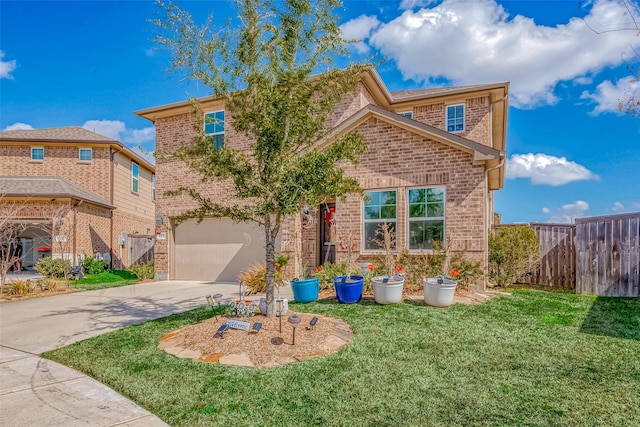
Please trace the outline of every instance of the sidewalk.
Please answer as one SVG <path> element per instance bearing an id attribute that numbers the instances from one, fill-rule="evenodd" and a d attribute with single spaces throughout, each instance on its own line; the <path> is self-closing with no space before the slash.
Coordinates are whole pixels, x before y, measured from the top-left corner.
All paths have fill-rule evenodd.
<path id="1" fill-rule="evenodd" d="M 40 353 L 121 328 L 125 326 L 192 309 L 207 303 L 204 296 L 220 292 L 227 300 L 237 299 L 238 284 L 219 284 L 208 282 L 161 281 L 107 289 L 66 294 L 0 305 L 0 426 L 165 426 L 164 422 L 102 384 L 74 370 L 38 357 Z M 290 288 L 280 290 L 284 298 L 291 298 Z"/>

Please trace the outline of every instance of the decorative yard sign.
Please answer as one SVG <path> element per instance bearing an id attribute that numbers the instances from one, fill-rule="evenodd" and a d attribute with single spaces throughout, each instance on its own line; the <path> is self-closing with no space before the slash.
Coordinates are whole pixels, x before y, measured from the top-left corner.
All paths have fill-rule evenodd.
<path id="1" fill-rule="evenodd" d="M 250 322 L 228 319 L 226 323 L 230 328 L 237 329 L 245 331 L 248 331 L 250 327 Z"/>

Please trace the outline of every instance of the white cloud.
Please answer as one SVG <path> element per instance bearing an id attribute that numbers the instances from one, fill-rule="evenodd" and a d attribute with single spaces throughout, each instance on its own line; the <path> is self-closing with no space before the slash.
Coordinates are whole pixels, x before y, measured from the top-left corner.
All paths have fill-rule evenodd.
<path id="1" fill-rule="evenodd" d="M 146 127 L 146 128 L 130 130 L 127 131 L 127 135 L 124 136 L 124 142 L 140 144 L 141 143 L 152 141 L 155 139 L 155 127 Z"/>
<path id="2" fill-rule="evenodd" d="M 586 77 L 579 77 L 573 80 L 573 83 L 577 85 L 588 85 L 593 83 L 593 79 L 592 77 L 588 77 L 584 76 Z"/>
<path id="3" fill-rule="evenodd" d="M 1 59 L 5 57 L 4 51 L 0 51 L 0 79 L 6 78 L 7 79 L 13 79 L 13 76 L 11 74 L 16 68 L 17 64 L 16 60 L 5 61 Z"/>
<path id="4" fill-rule="evenodd" d="M 625 207 L 621 202 L 617 201 L 613 204 L 612 211 L 616 212 L 620 212 L 625 210 Z"/>
<path id="5" fill-rule="evenodd" d="M 15 124 L 9 125 L 3 129 L 4 131 L 19 130 L 32 130 L 34 129 L 31 125 L 19 122 L 16 122 Z"/>
<path id="6" fill-rule="evenodd" d="M 547 222 L 554 223 L 574 223 L 575 218 L 584 217 L 585 212 L 589 209 L 589 205 L 586 201 L 578 200 L 576 202 L 564 205 L 560 208 L 554 210 L 544 207 L 543 212 L 551 215 Z"/>
<path id="7" fill-rule="evenodd" d="M 608 66 L 621 64 L 621 52 L 640 47 L 640 38 L 630 31 L 615 31 L 598 34 L 588 28 L 583 19 L 573 18 L 567 23 L 553 27 L 538 25 L 530 18 L 520 15 L 512 17 L 493 0 L 445 0 L 437 6 L 406 11 L 389 22 L 378 25 L 372 17 L 360 17 L 346 23 L 342 27 L 372 32 L 367 42 L 387 57 L 393 59 L 405 78 L 422 82 L 445 78 L 455 84 L 472 84 L 511 81 L 511 105 L 522 108 L 555 103 L 554 87 L 560 82 L 580 78 Z M 599 0 L 594 3 L 586 19 L 608 26 L 626 22 L 627 10 L 615 0 Z M 406 7 L 417 2 L 404 2 Z"/>
<path id="8" fill-rule="evenodd" d="M 352 45 L 352 46 L 358 53 L 363 54 L 370 50 L 369 46 L 364 42 L 370 37 L 372 31 L 376 29 L 380 25 L 380 21 L 374 16 L 361 15 L 361 16 L 351 20 L 340 26 L 341 33 L 343 38 L 349 40 L 360 40 Z"/>
<path id="9" fill-rule="evenodd" d="M 530 153 L 526 154 L 514 154 L 507 160 L 506 171 L 506 177 L 510 179 L 523 178 L 527 178 L 531 179 L 532 184 L 537 184 L 555 186 L 560 186 L 574 181 L 587 180 L 597 180 L 600 178 L 583 166 L 568 160 L 564 157 L 557 157 L 540 153 Z"/>
<path id="10" fill-rule="evenodd" d="M 437 2 L 435 1 L 437 0 L 402 0 L 402 1 L 399 7 L 400 10 L 409 10 L 413 9 L 417 7 L 425 7 L 430 5 Z"/>
<path id="11" fill-rule="evenodd" d="M 614 83 L 608 80 L 601 83 L 597 86 L 595 92 L 591 93 L 584 91 L 581 96 L 581 99 L 590 99 L 597 104 L 592 113 L 597 114 L 613 112 L 622 114 L 620 106 L 620 102 L 625 100 L 634 93 L 640 93 L 640 81 L 632 81 L 631 76 Z"/>
<path id="12" fill-rule="evenodd" d="M 116 120 L 88 120 L 81 126 L 86 129 L 119 141 L 131 144 L 139 144 L 152 141 L 155 139 L 155 127 L 150 127 L 139 129 L 127 129 L 124 122 Z"/>

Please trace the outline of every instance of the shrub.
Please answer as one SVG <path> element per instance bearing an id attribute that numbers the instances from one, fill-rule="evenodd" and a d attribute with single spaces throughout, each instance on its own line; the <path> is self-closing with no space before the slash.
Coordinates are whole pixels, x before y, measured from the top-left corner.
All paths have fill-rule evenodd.
<path id="1" fill-rule="evenodd" d="M 29 280 L 14 280 L 9 284 L 8 293 L 12 295 L 24 295 L 34 291 L 34 289 Z"/>
<path id="2" fill-rule="evenodd" d="M 46 257 L 42 258 L 36 263 L 35 268 L 38 273 L 44 276 L 51 278 L 63 278 L 69 270 L 71 266 L 70 261 L 65 259 L 59 258 Z"/>
<path id="3" fill-rule="evenodd" d="M 257 264 L 253 264 L 241 272 L 238 276 L 239 280 L 245 283 L 247 295 L 251 295 L 266 292 L 266 265 L 261 263 Z M 282 279 L 282 273 L 280 269 L 276 269 L 275 280 L 275 285 L 279 286 Z"/>
<path id="4" fill-rule="evenodd" d="M 82 264 L 83 268 L 85 274 L 98 274 L 104 271 L 108 264 L 108 260 L 97 260 L 92 257 L 85 256 L 84 260 Z"/>
<path id="5" fill-rule="evenodd" d="M 447 256 L 445 252 L 439 249 L 440 247 L 438 243 L 434 241 L 434 248 L 433 252 L 429 252 L 411 253 L 405 249 L 400 255 L 399 262 L 402 266 L 405 277 L 405 285 L 409 291 L 419 289 L 422 285 L 424 277 L 434 277 L 439 275 L 443 272 L 445 261 Z"/>
<path id="6" fill-rule="evenodd" d="M 347 263 L 326 263 L 322 266 L 317 268 L 315 273 L 311 276 L 319 278 L 319 289 L 323 290 L 326 289 L 333 289 L 334 285 L 333 282 L 333 278 L 346 275 L 347 271 Z M 355 266 L 352 265 L 352 269 L 349 273 L 352 275 L 362 275 L 361 270 Z"/>
<path id="7" fill-rule="evenodd" d="M 451 257 L 450 264 L 450 270 L 457 270 L 459 274 L 456 279 L 458 286 L 467 289 L 469 285 L 483 277 L 483 273 L 480 262 L 472 262 L 466 259 L 465 255 L 462 253 L 456 253 Z"/>
<path id="8" fill-rule="evenodd" d="M 152 259 L 150 262 L 144 263 L 141 262 L 134 264 L 128 268 L 128 271 L 136 275 L 140 280 L 149 279 L 153 279 L 155 276 L 154 263 Z"/>
<path id="9" fill-rule="evenodd" d="M 533 229 L 526 225 L 511 226 L 503 227 L 493 234 L 489 235 L 489 278 L 491 282 L 499 286 L 506 287 L 512 284 L 521 276 L 535 267 L 539 262 L 539 240 Z"/>

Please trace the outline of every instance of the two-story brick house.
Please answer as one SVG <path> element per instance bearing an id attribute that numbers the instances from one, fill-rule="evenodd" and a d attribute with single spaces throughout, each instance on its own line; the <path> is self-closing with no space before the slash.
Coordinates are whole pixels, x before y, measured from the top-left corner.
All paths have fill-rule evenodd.
<path id="1" fill-rule="evenodd" d="M 309 208 L 301 218 L 292 218 L 283 229 L 279 250 L 289 253 L 299 253 L 308 265 L 315 266 L 333 258 L 344 259 L 345 253 L 335 241 L 348 233 L 355 237 L 356 257 L 361 261 L 371 259 L 379 252 L 372 239 L 381 222 L 391 223 L 396 230 L 398 250 L 417 252 L 431 249 L 432 240 L 447 241 L 451 250 L 465 252 L 468 257 L 486 264 L 488 232 L 493 222 L 493 192 L 503 187 L 509 83 L 404 91 L 390 93 L 374 69 L 363 75 L 351 94 L 338 104 L 327 124 L 333 135 L 356 131 L 364 135 L 368 148 L 357 167 L 348 169 L 345 174 L 357 178 L 369 197 L 368 202 L 354 196 Z M 206 187 L 180 161 L 166 159 L 157 163 L 158 186 L 157 215 L 163 219 L 162 231 L 167 232 L 167 240 L 156 243 L 156 273 L 169 279 L 234 280 L 238 272 L 252 262 L 264 260 L 263 237 L 253 226 L 219 219 L 191 220 L 172 228 L 171 218 L 194 206 L 187 197 L 164 197 L 163 192 L 182 186 L 192 187 L 217 200 L 224 200 L 227 194 L 224 184 Z M 191 140 L 204 121 L 205 133 L 213 135 L 215 144 L 223 143 L 241 149 L 248 147 L 249 141 L 235 133 L 229 116 L 225 123 L 224 106 L 218 98 L 211 97 L 198 100 L 207 120 L 193 115 L 191 103 L 185 102 L 148 109 L 135 113 L 155 123 L 158 150 L 172 151 Z"/>
<path id="2" fill-rule="evenodd" d="M 118 141 L 79 127 L 65 127 L 44 129 L 4 131 L 0 132 L 0 203 L 20 205 L 15 220 L 35 224 L 20 235 L 23 248 L 22 258 L 25 266 L 31 266 L 42 256 L 64 256 L 77 263 L 82 255 L 110 254 L 113 267 L 128 266 L 130 262 L 131 236 L 155 235 L 155 167 Z M 61 213 L 65 215 L 61 218 L 53 218 Z"/>

